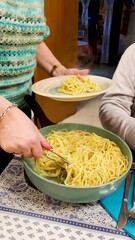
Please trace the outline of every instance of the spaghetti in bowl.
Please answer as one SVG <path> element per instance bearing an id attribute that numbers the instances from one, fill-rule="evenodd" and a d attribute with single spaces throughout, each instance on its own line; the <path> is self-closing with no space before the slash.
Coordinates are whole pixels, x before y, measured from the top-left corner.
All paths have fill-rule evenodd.
<path id="1" fill-rule="evenodd" d="M 42 134 L 48 136 L 48 140 L 54 148 L 54 150 L 68 160 L 72 164 L 64 166 L 66 169 L 62 169 L 54 163 L 43 157 L 37 160 L 29 159 L 24 159 L 24 167 L 27 175 L 30 180 L 39 190 L 56 199 L 68 202 L 84 203 L 96 201 L 104 197 L 117 189 L 123 182 L 132 164 L 132 155 L 130 150 L 126 143 L 120 138 L 114 134 L 104 129 L 88 125 L 80 124 L 67 123 L 63 124 L 56 124 L 52 126 L 46 127 L 40 130 Z M 59 144 L 62 145 L 62 151 L 60 151 Z M 75 142 L 78 147 L 78 150 L 76 150 Z M 67 141 L 69 137 L 70 142 Z M 111 154 L 109 157 L 109 150 Z M 112 160 L 114 156 L 114 162 Z"/>

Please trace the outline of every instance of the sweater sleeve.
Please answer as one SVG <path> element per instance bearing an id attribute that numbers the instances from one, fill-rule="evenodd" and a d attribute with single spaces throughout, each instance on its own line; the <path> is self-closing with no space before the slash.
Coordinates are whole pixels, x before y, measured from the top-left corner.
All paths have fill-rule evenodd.
<path id="1" fill-rule="evenodd" d="M 122 57 L 121 58 L 113 77 L 114 84 L 111 90 L 105 94 L 103 98 L 102 99 L 101 104 L 99 110 L 99 116 L 102 126 L 118 135 L 124 140 L 125 140 L 130 147 L 135 150 L 135 142 L 134 138 L 135 134 L 135 44 L 132 44 L 124 53 Z"/>

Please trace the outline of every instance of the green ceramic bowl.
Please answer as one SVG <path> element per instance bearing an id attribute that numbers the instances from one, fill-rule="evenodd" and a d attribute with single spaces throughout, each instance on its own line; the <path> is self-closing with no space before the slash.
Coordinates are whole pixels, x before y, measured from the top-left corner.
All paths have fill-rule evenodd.
<path id="1" fill-rule="evenodd" d="M 123 153 L 123 154 L 127 156 L 129 161 L 129 165 L 127 171 L 120 177 L 114 181 L 110 182 L 111 183 L 96 186 L 84 187 L 69 186 L 62 184 L 58 183 L 55 179 L 39 176 L 33 169 L 32 163 L 31 159 L 25 159 L 23 160 L 26 173 L 31 182 L 42 192 L 56 199 L 61 200 L 66 202 L 81 203 L 93 202 L 103 198 L 111 193 L 117 189 L 123 182 L 126 177 L 129 170 L 132 164 L 132 154 L 129 148 L 125 142 L 120 138 L 116 135 L 104 129 L 97 127 L 89 125 L 81 124 L 70 123 L 67 123 L 63 124 L 57 124 L 40 129 L 40 131 L 43 135 L 47 135 L 51 130 L 59 130 L 63 129 L 70 130 L 74 130 L 78 129 L 85 130 L 89 132 L 93 132 L 101 136 L 109 139 L 113 141 L 118 144 Z"/>

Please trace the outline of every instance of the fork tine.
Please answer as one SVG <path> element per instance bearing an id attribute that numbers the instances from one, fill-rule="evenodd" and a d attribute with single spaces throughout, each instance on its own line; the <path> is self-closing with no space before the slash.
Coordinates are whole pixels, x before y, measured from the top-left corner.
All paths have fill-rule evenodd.
<path id="1" fill-rule="evenodd" d="M 47 154 L 44 153 L 42 154 L 50 160 L 54 162 L 61 167 L 65 169 L 66 169 L 64 165 L 61 163 L 52 158 L 47 155 Z"/>
<path id="2" fill-rule="evenodd" d="M 65 163 L 70 164 L 71 164 L 68 160 L 62 157 L 62 156 L 55 152 L 51 150 L 48 150 L 51 152 L 61 158 Z"/>

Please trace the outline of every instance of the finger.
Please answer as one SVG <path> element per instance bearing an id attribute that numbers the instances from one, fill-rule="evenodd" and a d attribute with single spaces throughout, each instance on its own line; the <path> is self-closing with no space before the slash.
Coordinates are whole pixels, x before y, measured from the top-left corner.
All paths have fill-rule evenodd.
<path id="1" fill-rule="evenodd" d="M 50 150 L 52 147 L 47 141 L 44 136 L 40 133 L 39 132 L 40 136 L 40 143 L 43 149 L 44 148 L 48 150 Z"/>
<path id="2" fill-rule="evenodd" d="M 27 146 L 23 147 L 25 146 L 21 146 L 21 148 L 19 148 L 19 151 L 15 151 L 14 154 L 17 156 L 22 156 L 27 158 L 31 158 L 32 156 L 31 148 Z"/>
<path id="3" fill-rule="evenodd" d="M 75 68 L 71 68 L 73 69 L 68 69 L 65 71 L 65 75 L 77 75 L 78 74 L 83 75 L 87 75 L 89 73 L 89 69 L 82 69 L 82 70 Z"/>
<path id="4" fill-rule="evenodd" d="M 32 146 L 31 153 L 32 157 L 34 157 L 36 159 L 40 158 L 43 154 L 43 150 L 41 145 L 39 141 L 38 145 L 37 143 L 35 147 L 35 144 L 33 148 Z"/>
<path id="5" fill-rule="evenodd" d="M 26 152 L 26 150 L 22 153 L 23 157 L 28 158 L 29 158 L 33 157 L 31 149 L 27 150 Z"/>
<path id="6" fill-rule="evenodd" d="M 89 73 L 89 69 L 83 69 L 82 71 L 81 69 L 79 73 L 82 75 L 87 75 Z"/>

